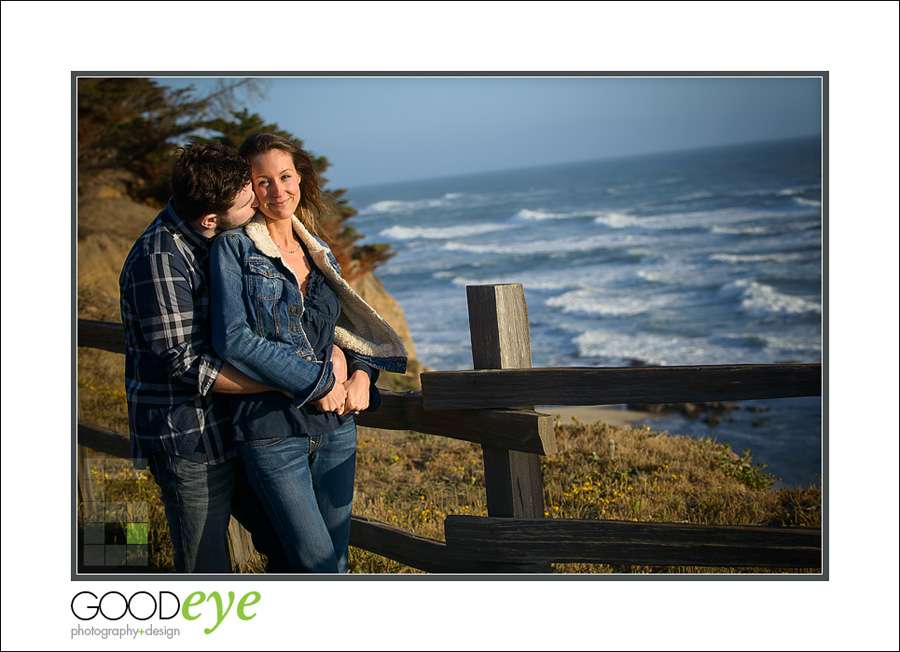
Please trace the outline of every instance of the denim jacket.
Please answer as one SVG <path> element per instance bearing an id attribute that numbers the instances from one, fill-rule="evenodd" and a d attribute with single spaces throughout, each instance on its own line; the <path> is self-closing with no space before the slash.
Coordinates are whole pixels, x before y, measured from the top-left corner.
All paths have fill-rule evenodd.
<path id="1" fill-rule="evenodd" d="M 227 232 L 217 237 L 213 246 L 210 269 L 212 342 L 217 354 L 256 381 L 294 393 L 296 407 L 323 397 L 331 390 L 335 381 L 330 360 L 318 360 L 302 327 L 303 297 L 294 273 L 286 263 L 269 235 L 264 217 L 258 214 L 244 229 Z M 325 243 L 308 232 L 294 216 L 293 228 L 307 249 L 314 264 L 337 294 L 341 304 L 341 313 L 335 328 L 335 344 L 352 356 L 375 368 L 400 373 L 406 370 L 407 354 L 401 340 L 387 323 L 341 277 L 338 263 Z"/>

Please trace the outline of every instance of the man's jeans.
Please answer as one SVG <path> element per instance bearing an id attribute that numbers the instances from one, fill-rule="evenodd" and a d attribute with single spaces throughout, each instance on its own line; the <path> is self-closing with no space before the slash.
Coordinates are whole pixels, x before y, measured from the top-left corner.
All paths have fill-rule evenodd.
<path id="1" fill-rule="evenodd" d="M 208 465 L 164 454 L 150 456 L 149 467 L 160 489 L 173 546 L 175 570 L 180 573 L 232 573 L 232 564 L 227 543 L 227 531 L 232 513 L 241 524 L 251 533 L 254 546 L 260 552 L 268 555 L 267 572 L 287 571 L 288 567 L 275 533 L 264 514 L 258 500 L 249 487 L 240 459 L 233 458 L 219 465 Z"/>
<path id="2" fill-rule="evenodd" d="M 330 433 L 318 437 L 290 436 L 248 441 L 239 445 L 250 484 L 260 499 L 281 541 L 293 572 L 346 573 L 348 568 L 348 550 L 355 467 L 356 425 L 352 420 Z"/>

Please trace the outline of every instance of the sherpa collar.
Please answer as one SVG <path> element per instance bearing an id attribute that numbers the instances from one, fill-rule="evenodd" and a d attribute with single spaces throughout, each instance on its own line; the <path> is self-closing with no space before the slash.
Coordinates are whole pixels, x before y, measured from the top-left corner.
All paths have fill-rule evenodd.
<path id="1" fill-rule="evenodd" d="M 325 278 L 327 283 L 336 293 L 341 304 L 341 313 L 335 328 L 335 344 L 344 350 L 356 354 L 373 366 L 402 374 L 406 369 L 407 353 L 400 338 L 381 316 L 358 295 L 333 267 L 329 259 L 330 249 L 309 233 L 296 216 L 292 216 L 293 229 L 307 250 L 313 263 Z M 260 252 L 268 257 L 278 259 L 290 269 L 268 232 L 264 215 L 258 214 L 244 227 L 244 231 Z"/>

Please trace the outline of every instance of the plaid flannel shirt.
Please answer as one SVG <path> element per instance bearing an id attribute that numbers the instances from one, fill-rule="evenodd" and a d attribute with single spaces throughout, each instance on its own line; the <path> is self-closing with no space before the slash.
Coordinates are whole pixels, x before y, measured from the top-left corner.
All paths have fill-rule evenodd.
<path id="1" fill-rule="evenodd" d="M 126 336 L 126 390 L 133 457 L 137 461 L 156 453 L 164 453 L 207 464 L 220 463 L 236 455 L 233 447 L 231 417 L 226 397 L 216 400 L 211 389 L 223 363 L 214 353 L 211 346 L 208 318 L 209 306 L 208 271 L 211 240 L 178 218 L 171 202 L 155 219 L 131 249 L 120 276 L 120 309 Z"/>

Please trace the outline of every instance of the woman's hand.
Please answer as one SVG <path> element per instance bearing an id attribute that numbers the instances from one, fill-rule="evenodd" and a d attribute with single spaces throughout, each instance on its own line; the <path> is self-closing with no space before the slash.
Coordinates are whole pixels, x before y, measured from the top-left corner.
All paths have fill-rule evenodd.
<path id="1" fill-rule="evenodd" d="M 370 386 L 369 376 L 363 371 L 357 369 L 344 385 L 346 392 L 346 399 L 343 413 L 346 414 L 356 413 L 369 408 Z"/>

